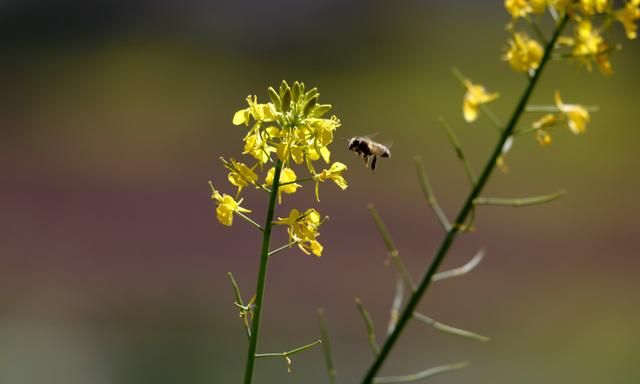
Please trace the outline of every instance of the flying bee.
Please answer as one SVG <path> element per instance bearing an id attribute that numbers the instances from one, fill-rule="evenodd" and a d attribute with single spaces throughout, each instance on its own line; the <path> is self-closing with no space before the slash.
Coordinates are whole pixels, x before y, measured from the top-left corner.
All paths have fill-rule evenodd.
<path id="1" fill-rule="evenodd" d="M 388 147 L 374 141 L 367 137 L 354 137 L 350 139 L 348 149 L 357 153 L 360 157 L 364 159 L 366 168 L 370 166 L 372 170 L 375 170 L 377 157 L 390 157 L 390 151 Z"/>

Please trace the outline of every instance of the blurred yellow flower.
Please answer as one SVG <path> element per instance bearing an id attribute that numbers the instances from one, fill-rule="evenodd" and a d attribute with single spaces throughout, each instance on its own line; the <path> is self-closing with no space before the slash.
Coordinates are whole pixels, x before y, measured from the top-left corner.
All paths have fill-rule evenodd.
<path id="1" fill-rule="evenodd" d="M 638 19 L 640 19 L 640 0 L 630 0 L 625 3 L 625 7 L 615 12 L 615 16 L 618 21 L 622 23 L 623 27 L 624 27 L 627 38 L 631 39 L 635 39 L 637 36 L 637 25 L 635 24 Z"/>
<path id="2" fill-rule="evenodd" d="M 551 136 L 547 130 L 543 129 L 540 129 L 536 131 L 536 138 L 540 145 L 545 146 L 551 144 L 552 140 Z"/>
<path id="3" fill-rule="evenodd" d="M 538 129 L 544 129 L 553 126 L 558 123 L 557 122 L 557 116 L 554 114 L 546 114 L 532 124 L 533 128 Z"/>
<path id="4" fill-rule="evenodd" d="M 281 172 L 279 180 L 278 199 L 279 203 L 281 203 L 281 193 L 294 194 L 301 185 L 294 182 L 297 180 L 295 172 L 290 168 L 284 167 Z M 272 167 L 267 173 L 265 180 L 265 187 L 270 187 L 273 183 L 275 171 L 275 168 Z"/>
<path id="5" fill-rule="evenodd" d="M 468 122 L 472 122 L 476 120 L 478 116 L 478 111 L 479 105 L 490 102 L 496 99 L 500 95 L 497 93 L 488 93 L 484 87 L 480 85 L 474 85 L 469 80 L 465 80 L 466 92 L 464 96 L 463 107 L 463 113 L 464 119 Z"/>
<path id="6" fill-rule="evenodd" d="M 233 221 L 233 212 L 246 213 L 251 212 L 251 211 L 240 206 L 243 199 L 237 201 L 231 196 L 226 194 L 222 195 L 214 188 L 211 182 L 209 182 L 210 186 L 212 190 L 212 194 L 211 199 L 216 201 L 218 205 L 216 210 L 217 218 L 222 224 L 227 226 L 231 226 Z"/>
<path id="7" fill-rule="evenodd" d="M 598 31 L 593 29 L 592 23 L 588 20 L 583 20 L 579 22 L 576 31 L 576 40 L 573 51 L 574 56 L 580 57 L 581 56 L 586 56 L 595 55 L 599 53 L 602 42 L 603 44 L 603 39 Z"/>
<path id="8" fill-rule="evenodd" d="M 526 72 L 537 69 L 544 53 L 541 45 L 536 40 L 529 38 L 525 33 L 515 33 L 512 38 L 508 43 L 508 49 L 503 58 L 508 61 L 512 69 L 517 72 Z"/>
<path id="9" fill-rule="evenodd" d="M 576 27 L 574 37 L 563 36 L 558 39 L 559 44 L 565 45 L 573 47 L 572 52 L 573 57 L 579 59 L 591 72 L 593 60 L 597 64 L 601 72 L 606 75 L 611 75 L 613 72 L 609 57 L 610 47 L 604 40 L 598 30 L 594 29 L 592 23 L 588 20 L 581 20 Z"/>
<path id="10" fill-rule="evenodd" d="M 346 181 L 342 175 L 343 171 L 347 170 L 347 166 L 345 164 L 338 162 L 334 162 L 329 169 L 325 169 L 313 177 L 316 182 L 315 190 L 317 202 L 319 200 L 319 182 L 323 182 L 328 179 L 332 180 L 343 190 L 347 188 L 348 186 Z"/>
<path id="11" fill-rule="evenodd" d="M 511 14 L 512 18 L 526 17 L 529 13 L 533 12 L 533 8 L 528 0 L 505 0 L 504 5 L 507 11 Z"/>
<path id="12" fill-rule="evenodd" d="M 579 7 L 583 13 L 590 16 L 598 13 L 602 13 L 606 11 L 609 5 L 609 0 L 579 0 Z"/>
<path id="13" fill-rule="evenodd" d="M 561 99 L 559 91 L 555 91 L 555 101 L 558 108 L 566 117 L 568 126 L 571 131 L 575 134 L 580 134 L 586 131 L 586 125 L 590 120 L 590 116 L 588 111 L 583 106 L 571 104 L 564 104 Z"/>

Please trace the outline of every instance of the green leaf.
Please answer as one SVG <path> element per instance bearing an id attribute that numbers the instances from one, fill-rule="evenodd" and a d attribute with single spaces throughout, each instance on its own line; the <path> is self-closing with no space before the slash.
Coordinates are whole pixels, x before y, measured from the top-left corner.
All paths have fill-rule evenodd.
<path id="1" fill-rule="evenodd" d="M 269 87 L 268 90 L 269 96 L 276 109 L 277 110 L 281 110 L 282 106 L 282 101 L 280 97 L 273 87 Z"/>
<path id="2" fill-rule="evenodd" d="M 309 100 L 306 105 L 304 109 L 303 114 L 306 116 L 310 114 L 310 113 L 316 105 L 317 104 L 318 96 L 315 96 Z"/>
<path id="3" fill-rule="evenodd" d="M 332 107 L 330 104 L 317 104 L 311 113 L 311 116 L 314 117 L 318 118 L 322 116 L 329 111 Z"/>

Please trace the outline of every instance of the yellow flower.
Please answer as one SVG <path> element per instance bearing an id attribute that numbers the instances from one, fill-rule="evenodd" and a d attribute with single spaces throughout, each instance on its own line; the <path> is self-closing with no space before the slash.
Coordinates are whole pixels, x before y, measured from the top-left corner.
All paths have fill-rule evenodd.
<path id="1" fill-rule="evenodd" d="M 329 169 L 325 169 L 321 172 L 315 175 L 314 179 L 316 182 L 315 190 L 316 196 L 317 201 L 319 201 L 319 182 L 323 182 L 328 179 L 332 180 L 343 190 L 347 188 L 348 186 L 346 181 L 342 175 L 343 171 L 347 170 L 347 166 L 345 164 L 338 162 L 334 162 Z"/>
<path id="2" fill-rule="evenodd" d="M 479 105 L 490 102 L 496 99 L 500 95 L 497 93 L 488 93 L 482 85 L 475 85 L 466 79 L 465 86 L 467 90 L 464 96 L 463 107 L 463 111 L 464 119 L 468 122 L 472 122 L 476 120 L 478 116 L 478 111 Z"/>
<path id="3" fill-rule="evenodd" d="M 232 121 L 234 125 L 248 125 L 250 117 L 250 111 L 249 107 L 244 109 L 240 110 L 235 113 Z"/>
<path id="4" fill-rule="evenodd" d="M 216 210 L 217 218 L 222 224 L 227 226 L 231 226 L 233 221 L 233 212 L 247 213 L 251 211 L 240 206 L 243 199 L 237 201 L 231 196 L 226 194 L 222 195 L 214 188 L 211 182 L 209 182 L 210 186 L 212 190 L 212 194 L 211 199 L 216 201 L 218 205 Z"/>
<path id="5" fill-rule="evenodd" d="M 637 27 L 635 23 L 640 17 L 640 0 L 630 0 L 626 2 L 626 3 L 624 8 L 615 12 L 615 16 L 618 21 L 622 23 L 623 27 L 624 27 L 627 38 L 631 39 L 635 39 L 637 36 Z"/>
<path id="6" fill-rule="evenodd" d="M 558 118 L 556 114 L 547 114 L 542 117 L 533 123 L 532 125 L 536 130 L 536 138 L 541 145 L 545 146 L 551 144 L 552 140 L 551 136 L 547 129 L 557 124 Z"/>
<path id="7" fill-rule="evenodd" d="M 576 41 L 573 52 L 574 56 L 587 56 L 599 54 L 601 44 L 603 40 L 598 31 L 593 29 L 592 23 L 588 20 L 583 20 L 578 25 L 576 32 Z"/>
<path id="8" fill-rule="evenodd" d="M 290 168 L 284 167 L 281 172 L 279 180 L 278 197 L 279 204 L 281 201 L 281 193 L 294 194 L 301 185 L 294 182 L 298 179 L 297 178 L 295 172 Z M 273 183 L 275 171 L 275 168 L 272 167 L 267 173 L 265 180 L 265 187 L 270 187 Z"/>
<path id="9" fill-rule="evenodd" d="M 511 15 L 515 19 L 521 17 L 526 17 L 529 13 L 533 12 L 533 8 L 528 0 L 505 0 L 504 4 L 506 9 Z"/>
<path id="10" fill-rule="evenodd" d="M 313 253 L 315 256 L 319 257 L 322 255 L 323 247 L 317 240 L 306 240 L 299 243 L 299 248 L 304 252 L 307 254 Z"/>
<path id="11" fill-rule="evenodd" d="M 551 144 L 552 140 L 551 136 L 548 131 L 543 129 L 540 129 L 536 131 L 536 138 L 538 141 L 540 145 L 545 146 Z"/>
<path id="12" fill-rule="evenodd" d="M 512 69 L 517 72 L 526 72 L 537 69 L 542 58 L 543 54 L 543 48 L 537 41 L 530 38 L 525 34 L 521 33 L 515 33 L 512 39 L 508 42 L 509 46 L 507 51 L 505 54 L 504 59 L 508 61 Z"/>
<path id="13" fill-rule="evenodd" d="M 312 253 L 317 256 L 321 256 L 323 246 L 315 239 L 319 235 L 318 230 L 322 222 L 320 214 L 314 209 L 308 209 L 302 214 L 296 209 L 292 209 L 287 218 L 280 218 L 273 224 L 284 225 L 288 225 L 289 243 L 293 245 L 294 241 L 302 251 L 307 254 Z"/>
<path id="14" fill-rule="evenodd" d="M 250 168 L 246 165 L 231 158 L 229 168 L 231 171 L 228 175 L 228 179 L 231 184 L 238 187 L 238 195 L 244 187 L 255 184 L 258 178 L 257 174 L 253 170 L 255 167 Z"/>
<path id="15" fill-rule="evenodd" d="M 544 129 L 553 126 L 557 123 L 557 116 L 554 114 L 546 114 L 541 118 L 536 121 L 532 124 L 533 128 L 538 129 Z"/>
<path id="16" fill-rule="evenodd" d="M 571 104 L 564 104 L 561 99 L 559 91 L 555 91 L 555 101 L 558 108 L 566 117 L 568 126 L 571 131 L 575 134 L 580 134 L 586 131 L 586 124 L 590 121 L 590 117 L 589 113 L 583 106 Z"/>
<path id="17" fill-rule="evenodd" d="M 261 136 L 261 132 L 257 130 L 253 133 L 244 138 L 245 143 L 244 150 L 243 154 L 249 154 L 258 160 L 260 163 L 265 164 L 269 161 L 271 153 L 276 150 L 266 142 Z"/>
<path id="18" fill-rule="evenodd" d="M 579 6 L 583 13 L 587 15 L 593 15 L 597 13 L 604 13 L 607 9 L 609 4 L 609 0 L 579 0 Z"/>
<path id="19" fill-rule="evenodd" d="M 574 38 L 563 36 L 558 39 L 559 44 L 573 46 L 572 55 L 586 65 L 588 70 L 591 71 L 592 65 L 592 59 L 597 64 L 601 72 L 607 76 L 612 74 L 613 72 L 609 56 L 610 47 L 604 40 L 598 30 L 594 30 L 592 23 L 588 20 L 583 20 L 578 23 Z"/>

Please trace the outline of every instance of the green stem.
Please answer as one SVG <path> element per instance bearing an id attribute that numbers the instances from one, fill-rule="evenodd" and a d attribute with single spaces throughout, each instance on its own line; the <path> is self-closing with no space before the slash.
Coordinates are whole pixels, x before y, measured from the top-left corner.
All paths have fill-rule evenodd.
<path id="1" fill-rule="evenodd" d="M 364 306 L 359 298 L 356 298 L 355 301 L 359 311 L 364 321 L 366 326 L 367 336 L 372 352 L 375 357 L 379 352 L 379 348 L 377 343 L 375 334 L 375 330 L 372 319 L 371 319 L 370 315 Z"/>
<path id="2" fill-rule="evenodd" d="M 439 374 L 464 368 L 469 364 L 465 362 L 458 363 L 454 363 L 435 367 L 413 374 L 405 375 L 401 376 L 383 377 L 375 378 L 374 383 L 378 384 L 401 383 L 411 383 L 421 381 L 435 375 Z"/>
<path id="3" fill-rule="evenodd" d="M 282 163 L 278 160 L 275 166 L 272 188 L 271 188 L 268 208 L 264 226 L 262 246 L 256 292 L 255 306 L 253 310 L 253 316 L 251 330 L 251 336 L 249 344 L 245 373 L 244 384 L 251 384 L 253 374 L 257 344 L 259 332 L 264 292 L 269 254 L 269 247 L 273 220 L 280 177 L 282 167 Z"/>
<path id="4" fill-rule="evenodd" d="M 228 272 L 228 276 L 230 280 L 234 290 L 236 300 L 236 304 L 241 308 L 245 308 L 244 302 L 243 302 L 239 287 L 237 283 L 234 278 L 233 274 L 230 272 Z M 241 309 L 241 315 L 245 329 L 246 329 L 248 340 L 251 336 L 248 319 L 248 315 L 249 311 L 244 312 L 244 309 Z"/>
<path id="5" fill-rule="evenodd" d="M 465 156 L 459 141 L 453 130 L 443 117 L 439 117 L 438 121 L 442 127 L 446 130 L 447 134 L 452 145 L 453 146 L 457 156 L 462 162 L 470 182 L 473 186 L 476 182 L 477 178 L 473 170 Z"/>
<path id="6" fill-rule="evenodd" d="M 466 221 L 467 217 L 474 207 L 474 201 L 483 189 L 496 165 L 496 161 L 502 153 L 502 148 L 516 126 L 539 79 L 551 55 L 558 37 L 569 19 L 569 14 L 565 14 L 557 26 L 552 37 L 546 46 L 538 69 L 530 79 L 529 83 L 518 103 L 506 127 L 503 131 L 495 147 L 476 184 L 466 199 L 453 225 L 446 235 L 435 255 L 433 260 L 424 275 L 417 289 L 411 296 L 394 330 L 384 343 L 379 353 L 362 380 L 362 384 L 370 384 L 393 348 L 396 342 L 411 318 L 417 306 L 430 284 L 433 277 L 436 273 L 458 233 Z"/>
<path id="7" fill-rule="evenodd" d="M 324 357 L 326 367 L 329 378 L 331 384 L 335 384 L 336 380 L 337 372 L 334 366 L 333 359 L 330 342 L 328 326 L 325 318 L 324 311 L 321 307 L 317 311 L 318 315 L 321 333 L 321 339 L 323 347 Z"/>
<path id="8" fill-rule="evenodd" d="M 255 357 L 258 358 L 264 358 L 281 357 L 285 358 L 289 356 L 309 349 L 323 342 L 321 340 L 317 340 L 313 342 L 286 352 L 268 353 L 256 354 Z"/>

